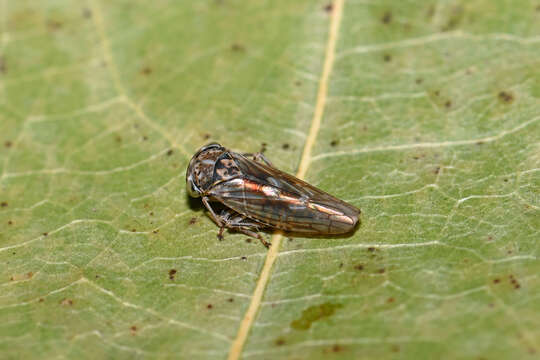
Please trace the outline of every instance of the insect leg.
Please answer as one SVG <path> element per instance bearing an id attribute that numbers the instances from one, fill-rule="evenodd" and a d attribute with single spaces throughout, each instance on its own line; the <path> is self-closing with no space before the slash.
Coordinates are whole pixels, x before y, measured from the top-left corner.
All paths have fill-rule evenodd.
<path id="1" fill-rule="evenodd" d="M 202 201 L 205 206 L 209 211 L 210 212 L 210 216 L 215 223 L 220 227 L 223 227 L 223 223 L 220 218 L 221 217 L 217 216 L 211 207 L 208 201 L 208 197 L 204 196 L 203 198 L 202 196 Z"/>
<path id="2" fill-rule="evenodd" d="M 221 239 L 223 236 L 224 229 L 227 228 L 237 232 L 239 232 L 251 237 L 256 238 L 267 248 L 271 245 L 256 231 L 263 225 L 250 219 L 243 215 L 237 213 L 229 209 L 227 209 L 222 211 L 220 215 L 219 214 L 220 219 L 223 223 L 218 236 Z"/>
<path id="3" fill-rule="evenodd" d="M 261 160 L 267 165 L 273 167 L 274 167 L 272 163 L 266 157 L 262 152 L 259 152 L 255 153 L 245 153 L 241 155 L 254 158 L 253 159 L 253 160 L 261 162 Z"/>
<path id="4" fill-rule="evenodd" d="M 237 228 L 234 228 L 234 230 L 242 233 L 246 235 L 251 237 L 256 238 L 267 248 L 269 248 L 271 244 L 272 243 L 267 242 L 260 233 L 257 233 L 253 231 L 249 230 L 249 228 L 245 227 L 241 227 Z"/>

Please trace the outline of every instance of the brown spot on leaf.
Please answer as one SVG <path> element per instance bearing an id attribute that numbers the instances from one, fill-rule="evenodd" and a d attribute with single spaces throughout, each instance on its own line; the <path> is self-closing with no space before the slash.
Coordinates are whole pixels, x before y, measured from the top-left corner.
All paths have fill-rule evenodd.
<path id="1" fill-rule="evenodd" d="M 509 104 L 513 102 L 514 98 L 514 96 L 511 92 L 505 91 L 501 91 L 498 95 L 499 100 L 500 100 L 505 103 Z"/>
<path id="2" fill-rule="evenodd" d="M 482 141 L 478 141 L 477 140 L 476 145 L 480 146 L 484 144 L 484 142 Z"/>
<path id="3" fill-rule="evenodd" d="M 0 206 L 3 207 L 7 207 L 8 205 L 9 204 L 5 201 L 4 201 L 0 203 Z"/>
<path id="4" fill-rule="evenodd" d="M 171 149 L 169 149 L 166 154 L 168 155 L 166 156 L 171 156 L 173 154 L 173 150 Z"/>
<path id="5" fill-rule="evenodd" d="M 362 264 L 358 264 L 354 266 L 354 269 L 360 271 L 364 270 L 364 265 Z"/>
<path id="6" fill-rule="evenodd" d="M 245 50 L 245 46 L 241 44 L 237 43 L 233 43 L 231 46 L 231 50 L 234 52 L 244 52 Z"/>
<path id="7" fill-rule="evenodd" d="M 262 153 L 266 152 L 267 148 L 267 144 L 263 142 L 262 144 L 261 142 L 261 147 L 260 152 Z"/>
<path id="8" fill-rule="evenodd" d="M 91 10 L 87 8 L 83 8 L 82 13 L 83 18 L 88 19 L 90 19 L 92 16 L 92 12 Z"/>
<path id="9" fill-rule="evenodd" d="M 44 298 L 39 298 L 38 302 L 42 303 L 43 301 L 44 303 Z"/>
<path id="10" fill-rule="evenodd" d="M 47 237 L 45 236 L 48 236 L 48 234 L 49 233 L 45 232 L 44 231 L 43 236 Z"/>
<path id="11" fill-rule="evenodd" d="M 67 306 L 72 306 L 74 302 L 72 299 L 65 298 L 60 301 L 60 305 Z"/>
<path id="12" fill-rule="evenodd" d="M 151 232 L 154 234 L 155 234 L 159 233 L 159 229 L 156 229 Z"/>
<path id="13" fill-rule="evenodd" d="M 247 238 L 245 239 L 246 243 L 251 243 L 252 241 L 252 239 L 251 238 Z"/>
<path id="14" fill-rule="evenodd" d="M 59 30 L 63 25 L 63 23 L 57 20 L 51 19 L 52 20 L 48 20 L 46 24 L 48 30 L 53 31 Z"/>
<path id="15" fill-rule="evenodd" d="M 7 72 L 7 67 L 6 62 L 3 56 L 0 55 L 0 74 L 3 74 Z"/>
<path id="16" fill-rule="evenodd" d="M 208 304 L 207 307 L 207 309 L 212 309 L 213 307 L 213 305 L 212 304 Z"/>
<path id="17" fill-rule="evenodd" d="M 211 135 L 207 133 L 206 134 L 202 134 L 204 135 L 202 136 L 204 140 L 206 140 L 210 139 Z"/>
<path id="18" fill-rule="evenodd" d="M 242 256 L 241 259 L 241 260 L 245 260 L 243 261 L 247 260 L 247 257 L 246 256 Z"/>
<path id="19" fill-rule="evenodd" d="M 330 13 L 333 11 L 333 5 L 334 4 L 330 3 L 328 4 L 323 8 L 325 12 Z"/>
<path id="20" fill-rule="evenodd" d="M 395 302 L 395 298 L 391 297 L 387 299 L 387 303 L 391 303 Z"/>
<path id="21" fill-rule="evenodd" d="M 444 105 L 445 105 L 446 108 L 450 108 L 452 106 L 452 102 L 451 100 L 447 100 Z"/>
<path id="22" fill-rule="evenodd" d="M 393 352 L 399 352 L 400 350 L 400 349 L 399 345 L 392 345 L 391 350 Z"/>
<path id="23" fill-rule="evenodd" d="M 434 93 L 434 95 L 438 97 L 440 94 L 440 90 L 435 90 Z"/>
<path id="24" fill-rule="evenodd" d="M 332 140 L 330 144 L 333 148 L 334 147 L 338 145 L 339 144 L 339 140 Z"/>
<path id="25" fill-rule="evenodd" d="M 141 69 L 141 74 L 145 75 L 149 75 L 151 74 L 153 70 L 148 66 L 146 66 Z"/>
<path id="26" fill-rule="evenodd" d="M 286 150 L 289 149 L 290 145 L 288 143 L 284 143 L 282 146 L 282 149 Z"/>
<path id="27" fill-rule="evenodd" d="M 423 82 L 423 78 L 417 78 L 415 81 L 416 84 L 421 84 Z"/>
<path id="28" fill-rule="evenodd" d="M 441 167 L 439 166 L 438 166 L 434 169 L 433 173 L 434 171 L 434 174 L 438 175 L 440 172 Z"/>
<path id="29" fill-rule="evenodd" d="M 336 353 L 339 352 L 343 351 L 344 350 L 344 346 L 343 348 L 342 346 L 338 344 L 334 344 L 332 347 L 332 352 Z"/>
<path id="30" fill-rule="evenodd" d="M 148 140 L 148 136 L 144 135 L 143 135 L 142 139 L 143 141 L 147 141 Z"/>
<path id="31" fill-rule="evenodd" d="M 138 330 L 137 326 L 133 325 L 130 328 L 131 335 L 134 335 L 132 336 L 136 335 L 137 330 Z"/>
<path id="32" fill-rule="evenodd" d="M 377 272 L 377 273 L 381 274 L 385 273 L 385 268 L 380 268 L 382 269 L 378 269 Z"/>
<path id="33" fill-rule="evenodd" d="M 7 224 L 10 225 L 14 224 L 13 223 L 12 220 L 8 220 Z"/>
<path id="34" fill-rule="evenodd" d="M 134 232 L 138 231 L 134 228 L 130 231 Z"/>
<path id="35" fill-rule="evenodd" d="M 277 346 L 281 346 L 285 344 L 286 343 L 285 339 L 281 338 L 277 338 L 275 341 L 275 343 Z"/>
<path id="36" fill-rule="evenodd" d="M 189 225 L 192 225 L 196 223 L 197 221 L 197 217 L 192 217 L 189 221 Z"/>
<path id="37" fill-rule="evenodd" d="M 384 54 L 383 56 L 383 60 L 386 62 L 390 62 L 392 60 L 392 56 L 389 54 Z"/>
<path id="38" fill-rule="evenodd" d="M 392 19 L 392 13 L 390 11 L 386 11 L 381 18 L 381 22 L 384 24 L 388 24 L 391 23 Z"/>
<path id="39" fill-rule="evenodd" d="M 368 247 L 367 250 L 369 252 L 374 252 L 376 250 L 375 247 Z"/>
<path id="40" fill-rule="evenodd" d="M 493 278 L 493 283 L 496 284 L 500 283 L 500 279 L 499 278 L 495 278 L 494 280 Z"/>
<path id="41" fill-rule="evenodd" d="M 13 144 L 12 143 L 12 142 L 8 140 L 9 141 L 5 141 L 4 144 L 4 146 L 7 148 L 11 148 Z"/>
<path id="42" fill-rule="evenodd" d="M 234 302 L 234 298 L 228 298 L 227 301 L 231 303 Z"/>
<path id="43" fill-rule="evenodd" d="M 176 273 L 177 275 L 177 270 L 175 269 L 170 269 L 168 273 L 169 277 L 170 280 L 174 280 L 175 278 Z"/>
<path id="44" fill-rule="evenodd" d="M 297 86 L 301 86 L 302 84 L 302 82 L 298 80 L 296 81 L 295 82 L 296 87 Z"/>

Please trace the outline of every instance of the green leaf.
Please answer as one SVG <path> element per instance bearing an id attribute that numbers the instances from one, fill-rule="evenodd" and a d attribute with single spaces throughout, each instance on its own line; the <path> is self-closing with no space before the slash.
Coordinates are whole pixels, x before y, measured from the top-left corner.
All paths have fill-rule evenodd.
<path id="1" fill-rule="evenodd" d="M 344 8 L 326 1 L 92 1 L 88 3 L 53 0 L 0 2 L 0 352 L 2 358 L 158 358 L 225 359 L 242 329 L 250 331 L 239 355 L 244 359 L 391 358 L 501 359 L 534 357 L 540 350 L 539 216 L 540 110 L 540 12 L 537 1 L 484 0 L 464 1 L 345 1 Z M 262 149 L 278 168 L 296 174 L 305 150 L 311 151 L 305 180 L 363 209 L 361 226 L 352 236 L 341 238 L 283 238 L 266 283 L 261 275 L 268 251 L 259 243 L 231 233 L 221 242 L 216 239 L 217 230 L 198 200 L 187 199 L 184 171 L 193 152 L 210 140 L 244 153 Z M 251 326 L 243 320 L 250 305 L 257 313 Z M 331 23 L 337 28 L 336 49 L 331 48 Z M 328 90 L 324 92 L 324 68 L 330 64 Z M 260 302 L 253 296 L 258 284 L 265 292 Z M 319 129 L 315 125 L 316 109 L 323 110 Z M 315 143 L 308 142 L 311 127 Z"/>

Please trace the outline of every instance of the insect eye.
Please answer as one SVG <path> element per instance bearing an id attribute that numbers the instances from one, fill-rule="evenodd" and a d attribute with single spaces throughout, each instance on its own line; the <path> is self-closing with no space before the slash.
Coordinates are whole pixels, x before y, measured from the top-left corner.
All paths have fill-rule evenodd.
<path id="1" fill-rule="evenodd" d="M 199 197 L 200 195 L 200 191 L 194 183 L 193 179 L 190 177 L 188 177 L 187 182 L 187 186 L 189 195 L 192 197 Z"/>

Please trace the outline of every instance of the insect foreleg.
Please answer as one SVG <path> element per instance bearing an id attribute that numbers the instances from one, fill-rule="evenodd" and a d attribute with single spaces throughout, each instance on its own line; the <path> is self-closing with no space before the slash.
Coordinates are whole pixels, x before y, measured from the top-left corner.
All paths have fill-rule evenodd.
<path id="1" fill-rule="evenodd" d="M 210 217 L 211 217 L 213 221 L 215 221 L 218 226 L 223 227 L 223 223 L 220 218 L 220 217 L 216 215 L 209 203 L 208 201 L 208 197 L 204 196 L 203 198 L 202 196 L 202 201 L 205 206 L 209 211 L 210 213 Z"/>

